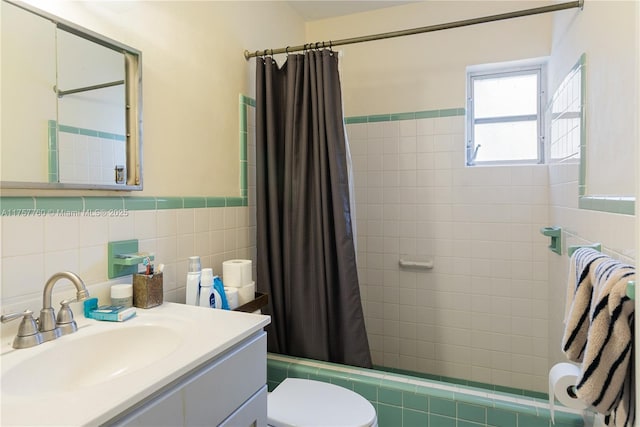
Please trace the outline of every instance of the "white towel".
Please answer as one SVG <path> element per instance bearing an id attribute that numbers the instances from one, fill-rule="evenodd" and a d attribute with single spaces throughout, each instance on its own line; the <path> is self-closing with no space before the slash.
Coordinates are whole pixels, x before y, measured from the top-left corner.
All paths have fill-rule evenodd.
<path id="1" fill-rule="evenodd" d="M 633 332 L 634 302 L 626 296 L 626 282 L 635 279 L 635 269 L 601 254 L 597 255 L 589 250 L 579 249 L 571 261 L 576 264 L 569 279 L 569 285 L 575 289 L 574 298 L 568 310 L 567 325 L 563 339 L 563 349 L 570 360 L 582 362 L 580 375 L 577 381 L 576 392 L 578 397 L 604 415 L 607 425 L 619 427 L 632 426 L 635 421 L 633 363 Z"/>

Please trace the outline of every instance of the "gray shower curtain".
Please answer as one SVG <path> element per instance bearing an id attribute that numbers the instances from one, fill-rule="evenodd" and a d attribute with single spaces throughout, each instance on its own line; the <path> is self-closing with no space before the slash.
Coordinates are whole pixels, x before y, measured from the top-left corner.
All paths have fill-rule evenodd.
<path id="1" fill-rule="evenodd" d="M 257 290 L 269 293 L 269 304 L 265 311 L 272 316 L 268 329 L 268 351 L 278 353 L 371 368 L 371 359 L 360 298 L 350 203 L 346 140 L 344 130 L 337 55 L 327 49 L 289 56 L 281 69 L 271 57 L 256 58 L 257 248 Z"/>

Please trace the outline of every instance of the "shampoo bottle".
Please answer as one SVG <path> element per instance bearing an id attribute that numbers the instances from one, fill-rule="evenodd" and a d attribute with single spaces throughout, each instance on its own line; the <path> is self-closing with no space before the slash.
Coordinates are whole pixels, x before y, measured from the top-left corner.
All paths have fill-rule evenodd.
<path id="1" fill-rule="evenodd" d="M 201 265 L 199 256 L 193 256 L 189 258 L 189 264 L 187 276 L 186 287 L 186 297 L 185 301 L 187 305 L 193 305 L 198 306 L 199 304 L 200 281 L 201 275 Z"/>

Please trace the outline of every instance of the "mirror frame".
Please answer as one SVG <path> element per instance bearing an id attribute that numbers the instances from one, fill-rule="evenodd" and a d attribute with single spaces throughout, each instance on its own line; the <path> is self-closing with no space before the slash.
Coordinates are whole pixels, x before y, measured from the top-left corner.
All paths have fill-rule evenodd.
<path id="1" fill-rule="evenodd" d="M 142 121 L 142 52 L 132 47 L 119 42 L 29 5 L 9 0 L 1 0 L 7 3 L 48 20 L 52 22 L 55 27 L 113 50 L 123 53 L 125 58 L 125 96 L 126 110 L 125 114 L 126 126 L 126 166 L 127 174 L 125 184 L 84 184 L 10 181 L 0 181 L 0 188 L 7 189 L 79 189 L 133 191 L 139 191 L 143 189 L 142 137 L 143 130 Z M 51 96 L 55 96 L 53 90 Z"/>

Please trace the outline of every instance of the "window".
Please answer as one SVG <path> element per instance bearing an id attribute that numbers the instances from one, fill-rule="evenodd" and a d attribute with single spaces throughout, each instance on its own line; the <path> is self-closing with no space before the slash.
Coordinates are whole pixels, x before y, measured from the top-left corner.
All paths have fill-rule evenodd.
<path id="1" fill-rule="evenodd" d="M 468 96 L 467 115 L 467 165 L 499 163 L 543 163 L 543 121 L 542 108 L 544 104 L 544 64 L 539 62 L 533 65 L 519 66 L 507 65 L 470 67 L 467 72 L 467 92 Z"/>

